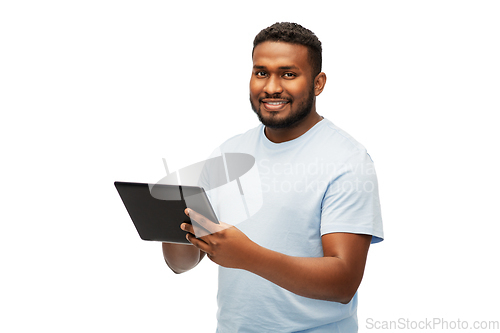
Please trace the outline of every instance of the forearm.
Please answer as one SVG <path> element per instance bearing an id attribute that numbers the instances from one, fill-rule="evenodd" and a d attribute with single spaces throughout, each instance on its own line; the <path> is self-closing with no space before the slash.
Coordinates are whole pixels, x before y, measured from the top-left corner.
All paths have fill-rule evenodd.
<path id="1" fill-rule="evenodd" d="M 198 213 L 191 211 L 189 216 L 212 233 L 198 239 L 191 234 L 195 233 L 191 224 L 183 223 L 180 227 L 187 232 L 188 240 L 198 248 L 209 255 L 210 260 L 224 267 L 230 268 L 243 269 L 258 275 L 296 294 L 310 298 L 346 303 L 350 302 L 357 290 L 361 281 L 372 236 L 364 234 L 340 233 L 329 233 L 321 236 L 324 257 L 297 257 L 289 256 L 265 248 L 250 240 L 242 231 L 235 227 L 221 222 L 215 229 L 212 224 L 208 224 Z"/>
<path id="2" fill-rule="evenodd" d="M 349 271 L 348 266 L 345 261 L 337 257 L 321 257 L 315 258 L 297 257 L 289 256 L 257 246 L 255 252 L 254 258 L 258 258 L 259 260 L 250 261 L 245 269 L 266 279 L 298 295 L 310 298 L 332 301 L 343 303 L 348 303 L 354 295 L 361 281 L 361 277 L 357 278 Z"/>
<path id="3" fill-rule="evenodd" d="M 163 254 L 165 261 L 170 268 L 177 274 L 185 272 L 193 268 L 200 262 L 204 255 L 199 249 L 191 245 L 186 244 L 162 243 L 162 248 Z"/>

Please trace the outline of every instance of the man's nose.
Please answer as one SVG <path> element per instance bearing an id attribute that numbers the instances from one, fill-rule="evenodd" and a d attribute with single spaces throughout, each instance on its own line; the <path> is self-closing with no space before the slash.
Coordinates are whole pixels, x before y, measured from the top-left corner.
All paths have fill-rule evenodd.
<path id="1" fill-rule="evenodd" d="M 280 79 L 274 75 L 272 75 L 268 79 L 264 88 L 264 92 L 265 92 L 270 95 L 274 94 L 278 94 L 283 92 L 283 90 Z"/>

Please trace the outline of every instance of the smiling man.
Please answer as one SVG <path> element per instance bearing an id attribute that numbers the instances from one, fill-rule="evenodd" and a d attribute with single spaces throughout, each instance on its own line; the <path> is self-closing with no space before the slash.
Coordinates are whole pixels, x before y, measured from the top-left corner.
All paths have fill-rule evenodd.
<path id="1" fill-rule="evenodd" d="M 250 102 L 262 125 L 230 139 L 220 146 L 221 153 L 238 152 L 254 155 L 259 172 L 263 206 L 259 211 L 234 227 L 229 220 L 237 206 L 232 196 L 211 200 L 222 222 L 217 226 L 193 211 L 187 210 L 190 218 L 209 230 L 210 234 L 197 238 L 193 225 L 185 223 L 181 225 L 192 245 L 162 244 L 165 261 L 174 272 L 181 273 L 196 266 L 205 255 L 219 265 L 218 320 L 217 332 L 357 332 L 357 290 L 361 282 L 370 244 L 381 241 L 383 237 L 377 182 L 373 164 L 364 147 L 343 131 L 317 113 L 316 98 L 325 89 L 326 75 L 321 70 L 321 43 L 311 31 L 293 23 L 277 23 L 259 32 L 254 41 L 252 75 L 250 81 Z M 207 188 L 211 188 L 209 178 L 201 181 Z"/>

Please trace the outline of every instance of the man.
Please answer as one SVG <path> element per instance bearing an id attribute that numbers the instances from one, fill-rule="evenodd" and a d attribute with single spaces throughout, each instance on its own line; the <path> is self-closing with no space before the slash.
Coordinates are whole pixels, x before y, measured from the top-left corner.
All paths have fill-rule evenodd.
<path id="1" fill-rule="evenodd" d="M 218 318 L 218 332 L 357 332 L 357 289 L 362 279 L 369 246 L 383 239 L 382 225 L 376 177 L 371 160 L 364 148 L 346 133 L 318 114 L 316 110 L 316 97 L 322 92 L 326 82 L 326 75 L 321 70 L 321 43 L 311 31 L 292 23 L 277 23 L 259 32 L 254 41 L 252 74 L 250 82 L 250 102 L 262 125 L 227 141 L 220 148 L 221 152 L 241 152 L 254 155 L 259 171 L 262 193 L 262 209 L 235 227 L 230 225 L 232 221 L 224 220 L 234 206 L 230 198 L 213 203 L 222 221 L 220 225 L 214 225 L 194 211 L 186 210 L 190 217 L 212 233 L 196 239 L 193 225 L 185 223 L 181 225 L 192 245 L 162 244 L 165 261 L 174 272 L 180 273 L 195 267 L 205 255 L 219 265 Z"/>

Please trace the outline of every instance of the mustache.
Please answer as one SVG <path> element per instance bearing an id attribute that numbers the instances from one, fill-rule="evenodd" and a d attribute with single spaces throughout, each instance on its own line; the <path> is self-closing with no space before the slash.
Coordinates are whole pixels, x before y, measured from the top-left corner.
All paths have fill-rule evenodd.
<path id="1" fill-rule="evenodd" d="M 259 98 L 259 102 L 262 102 L 263 99 L 280 99 L 288 101 L 292 101 L 292 98 L 285 96 L 284 96 L 281 94 L 268 94 L 266 93 L 264 97 Z"/>

